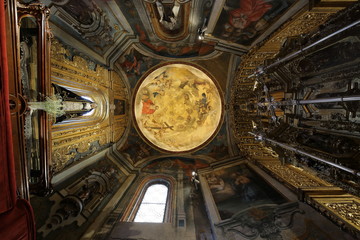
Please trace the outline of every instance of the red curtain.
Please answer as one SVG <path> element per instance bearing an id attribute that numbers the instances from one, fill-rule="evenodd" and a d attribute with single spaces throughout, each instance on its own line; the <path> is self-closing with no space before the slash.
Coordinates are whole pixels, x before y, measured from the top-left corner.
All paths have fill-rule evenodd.
<path id="1" fill-rule="evenodd" d="M 30 240 L 35 239 L 35 225 L 33 213 L 31 206 L 28 201 L 21 199 L 17 199 L 16 192 L 16 184 L 14 160 L 13 154 L 12 135 L 9 101 L 9 88 L 8 67 L 6 45 L 6 34 L 5 17 L 4 0 L 0 0 L 0 239 L 13 240 Z"/>
<path id="2" fill-rule="evenodd" d="M 0 84 L 0 130 L 0 149 L 1 147 L 0 156 L 0 214 L 10 209 L 15 205 L 16 197 L 16 190 L 15 171 L 12 144 L 12 135 L 10 115 L 9 102 L 8 70 L 7 65 L 6 38 L 5 17 L 4 0 L 0 0 L 0 42 L 1 40 L 0 76 L 1 81 Z"/>

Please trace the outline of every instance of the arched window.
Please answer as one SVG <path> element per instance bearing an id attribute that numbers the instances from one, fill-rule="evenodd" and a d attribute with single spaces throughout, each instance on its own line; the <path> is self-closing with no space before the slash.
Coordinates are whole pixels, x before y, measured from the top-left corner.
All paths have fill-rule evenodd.
<path id="1" fill-rule="evenodd" d="M 152 222 L 159 223 L 164 222 L 164 220 L 168 195 L 168 188 L 165 184 L 157 183 L 158 184 L 153 184 L 148 187 L 143 197 L 134 219 L 134 222 Z"/>
<path id="2" fill-rule="evenodd" d="M 172 222 L 174 211 L 174 195 L 175 179 L 172 177 L 161 175 L 153 175 L 145 177 L 137 186 L 137 189 L 133 195 L 133 196 L 120 221 L 133 222 L 141 222 L 164 223 L 168 223 Z"/>

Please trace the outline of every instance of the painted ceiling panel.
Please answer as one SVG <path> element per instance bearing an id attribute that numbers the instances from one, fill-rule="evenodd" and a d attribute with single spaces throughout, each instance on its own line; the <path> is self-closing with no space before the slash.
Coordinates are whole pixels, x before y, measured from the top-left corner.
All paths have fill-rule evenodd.
<path id="1" fill-rule="evenodd" d="M 124 27 L 124 22 L 122 16 L 117 8 L 110 9 L 111 3 L 113 1 L 77 0 L 62 0 L 60 1 L 51 1 L 47 3 L 51 6 L 51 12 L 50 21 L 67 33 L 101 55 L 105 55 L 105 53 L 115 47 L 115 43 L 126 34 L 130 34 Z M 67 41 L 60 36 L 57 36 L 62 40 Z"/>
<path id="2" fill-rule="evenodd" d="M 178 152 L 191 151 L 208 141 L 220 124 L 222 112 L 222 103 L 220 95 L 216 86 L 211 78 L 203 70 L 193 65 L 181 63 L 183 62 L 164 65 L 152 71 L 141 83 L 137 90 L 134 100 L 134 114 L 138 128 L 145 138 L 155 146 L 163 150 L 173 152 Z"/>
<path id="3" fill-rule="evenodd" d="M 254 43 L 270 34 L 273 25 L 277 25 L 289 18 L 294 12 L 296 0 L 224 0 L 220 1 L 206 0 L 125 0 L 46 0 L 42 1 L 51 7 L 51 14 L 50 21 L 65 32 L 69 36 L 71 36 L 106 59 L 109 64 L 109 57 L 113 63 L 133 42 L 137 42 L 141 48 L 161 57 L 172 58 L 192 58 L 201 56 L 209 56 L 219 51 L 228 51 L 240 55 Z M 57 36 L 61 40 L 70 44 L 70 40 Z"/>
<path id="4" fill-rule="evenodd" d="M 245 46 L 249 46 L 271 25 L 278 19 L 291 7 L 295 0 L 226 0 L 221 11 L 220 17 L 219 17 L 212 34 L 217 38 Z"/>
<path id="5" fill-rule="evenodd" d="M 136 0 L 133 1 L 127 0 L 125 1 L 117 1 L 118 4 L 139 40 L 142 46 L 149 51 L 160 56 L 176 58 L 203 56 L 214 52 L 215 42 L 211 41 L 200 41 L 198 38 L 198 29 L 203 23 L 204 18 L 209 14 L 212 6 L 212 1 L 179 1 L 186 3 L 181 4 L 178 17 L 179 21 L 181 21 L 180 27 L 172 30 L 166 28 L 160 22 L 160 14 L 156 2 L 160 1 Z M 172 12 L 174 8 L 174 1 L 163 1 L 167 9 L 167 12 Z"/>

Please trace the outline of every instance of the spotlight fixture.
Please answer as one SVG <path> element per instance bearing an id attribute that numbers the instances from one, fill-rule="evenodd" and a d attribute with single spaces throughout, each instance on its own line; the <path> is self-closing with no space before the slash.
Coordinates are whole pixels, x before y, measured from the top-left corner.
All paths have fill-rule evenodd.
<path id="1" fill-rule="evenodd" d="M 207 18 L 205 18 L 201 27 L 199 28 L 198 29 L 198 38 L 199 40 L 203 40 L 205 35 L 205 31 L 207 30 Z"/>
<path id="2" fill-rule="evenodd" d="M 204 38 L 205 33 L 206 29 L 204 30 L 201 28 L 199 28 L 198 31 L 198 38 L 199 40 L 203 40 Z"/>

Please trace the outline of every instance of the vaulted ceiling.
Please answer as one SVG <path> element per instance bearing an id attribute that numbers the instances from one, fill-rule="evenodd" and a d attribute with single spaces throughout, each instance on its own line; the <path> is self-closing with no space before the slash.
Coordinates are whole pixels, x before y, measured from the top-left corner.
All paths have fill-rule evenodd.
<path id="1" fill-rule="evenodd" d="M 127 85 L 130 95 L 134 95 L 138 84 L 151 69 L 170 61 L 178 63 L 183 62 L 194 64 L 213 78 L 219 90 L 222 101 L 221 119 L 213 135 L 200 147 L 187 152 L 192 158 L 207 159 L 209 163 L 217 159 L 222 159 L 237 155 L 237 149 L 233 143 L 226 109 L 228 105 L 228 101 L 233 77 L 241 56 L 270 35 L 275 30 L 306 5 L 307 1 L 285 0 L 266 1 L 262 0 L 142 0 L 44 0 L 40 1 L 50 8 L 50 27 L 54 37 L 69 50 L 70 54 L 83 56 L 106 68 L 116 70 Z M 136 166 L 161 157 L 166 153 L 168 157 L 185 153 L 183 152 L 169 153 L 158 148 L 146 141 L 134 124 L 129 128 L 118 149 L 122 158 L 131 162 Z M 132 97 L 129 97 L 128 112 L 132 111 Z M 199 91 L 195 83 L 195 91 Z M 183 86 L 187 84 L 184 79 Z M 202 101 L 206 102 L 207 96 Z M 155 91 L 152 97 L 156 97 Z"/>
<path id="2" fill-rule="evenodd" d="M 244 1 L 234 0 L 223 0 L 219 1 L 209 0 L 165 0 L 161 1 L 151 0 L 92 0 L 88 1 L 82 0 L 43 0 L 45 4 L 50 7 L 51 12 L 50 19 L 52 32 L 63 42 L 90 55 L 100 63 L 111 66 L 124 52 L 130 45 L 135 44 L 145 51 L 166 58 L 191 58 L 205 56 L 210 56 L 223 51 L 234 53 L 239 55 L 249 50 L 254 45 L 262 40 L 281 24 L 291 17 L 297 10 L 304 6 L 306 1 L 297 1 L 293 0 L 277 1 L 248 0 Z"/>

